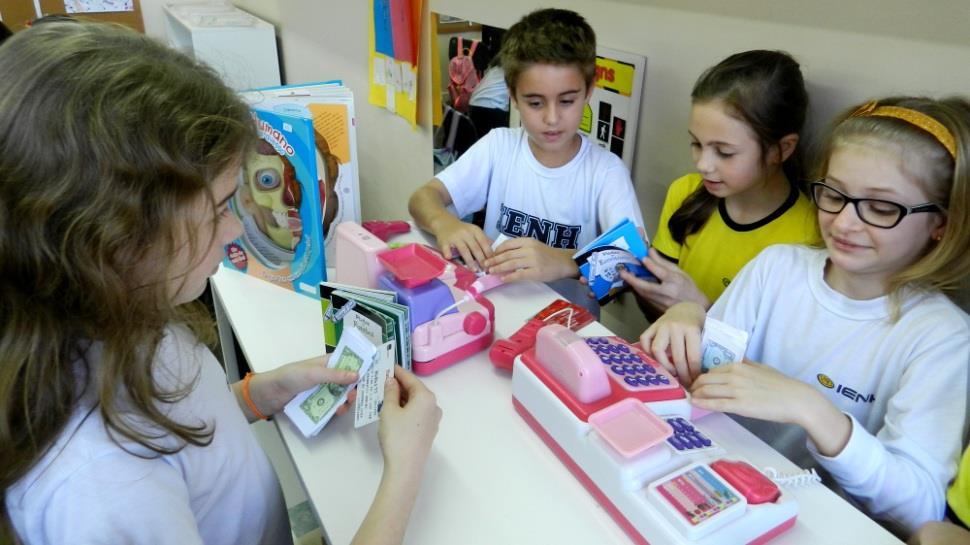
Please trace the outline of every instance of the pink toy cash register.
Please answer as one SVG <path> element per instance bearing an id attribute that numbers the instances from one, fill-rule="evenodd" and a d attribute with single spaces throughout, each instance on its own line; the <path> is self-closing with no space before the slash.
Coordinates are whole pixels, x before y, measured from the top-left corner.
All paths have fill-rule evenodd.
<path id="1" fill-rule="evenodd" d="M 377 288 L 380 275 L 385 271 L 377 258 L 378 254 L 390 249 L 384 241 L 355 222 L 345 221 L 337 225 L 336 260 L 336 271 L 335 282 L 369 288 Z"/>
<path id="2" fill-rule="evenodd" d="M 745 461 L 725 459 L 726 453 L 691 418 L 691 408 L 684 391 L 675 378 L 642 351 L 617 337 L 583 337 L 556 323 L 539 329 L 534 348 L 515 360 L 512 379 L 513 401 L 516 410 L 636 543 L 666 543 L 720 545 L 763 543 L 794 525 L 798 506 L 792 497 Z"/>
<path id="3" fill-rule="evenodd" d="M 396 292 L 400 303 L 409 307 L 412 327 L 412 368 L 417 374 L 424 375 L 440 370 L 489 347 L 494 336 L 494 306 L 481 293 L 501 282 L 495 277 L 485 276 L 480 278 L 467 268 L 445 260 L 435 252 L 423 245 L 412 244 L 379 254 L 378 258 L 387 272 L 379 277 L 379 286 Z"/>

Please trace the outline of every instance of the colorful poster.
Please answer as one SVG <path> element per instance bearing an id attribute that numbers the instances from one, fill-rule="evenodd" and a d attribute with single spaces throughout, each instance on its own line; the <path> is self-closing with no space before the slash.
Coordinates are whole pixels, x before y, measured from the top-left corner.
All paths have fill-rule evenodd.
<path id="1" fill-rule="evenodd" d="M 591 141 L 619 156 L 633 173 L 634 166 L 635 144 L 641 95 L 645 76 L 646 58 L 640 55 L 618 51 L 602 47 L 597 47 L 596 75 L 593 92 L 588 105 L 585 109 L 580 129 L 588 135 Z"/>
<path id="2" fill-rule="evenodd" d="M 399 115 L 415 126 L 417 115 L 418 47 L 423 0 L 373 0 L 371 22 L 369 30 L 370 43 L 368 65 L 370 87 L 369 102 Z"/>

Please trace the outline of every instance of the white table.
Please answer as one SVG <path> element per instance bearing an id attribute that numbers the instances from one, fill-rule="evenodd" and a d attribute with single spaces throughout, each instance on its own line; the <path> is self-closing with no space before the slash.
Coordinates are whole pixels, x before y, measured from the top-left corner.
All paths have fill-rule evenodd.
<path id="1" fill-rule="evenodd" d="M 510 374 L 494 369 L 484 352 L 424 379 L 436 395 L 444 414 L 405 541 L 411 545 L 543 543 L 556 544 L 629 543 L 628 537 L 512 408 Z M 283 416 L 274 420 L 331 544 L 349 544 L 369 506 L 380 479 L 382 463 L 376 424 L 354 430 L 352 417 L 346 416 L 333 420 L 319 436 L 308 440 Z M 256 372 L 267 371 L 288 362 L 318 356 L 324 352 L 319 302 L 230 270 L 222 269 L 212 279 L 224 342 L 230 324 L 249 363 Z M 770 543 L 781 545 L 792 544 L 849 543 L 871 545 L 902 542 L 822 485 L 791 489 L 800 506 L 796 526 Z M 556 294 L 541 284 L 527 283 L 503 286 L 488 294 L 496 309 L 496 338 L 510 336 L 525 320 L 553 300 Z M 710 436 L 730 453 L 742 456 L 760 467 L 771 466 L 785 473 L 798 469 L 785 458 L 723 414 L 712 414 L 702 420 Z M 583 331 L 587 335 L 607 333 L 600 324 L 592 324 Z"/>

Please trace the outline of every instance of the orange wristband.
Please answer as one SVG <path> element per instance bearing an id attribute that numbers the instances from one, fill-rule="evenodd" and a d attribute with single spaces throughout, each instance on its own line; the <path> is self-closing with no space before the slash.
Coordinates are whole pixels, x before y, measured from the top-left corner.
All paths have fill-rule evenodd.
<path id="1" fill-rule="evenodd" d="M 248 372 L 244 378 L 242 384 L 242 395 L 245 403 L 252 413 L 258 418 L 262 420 L 267 420 L 270 418 L 263 414 L 257 407 L 251 398 L 249 386 L 254 373 Z"/>

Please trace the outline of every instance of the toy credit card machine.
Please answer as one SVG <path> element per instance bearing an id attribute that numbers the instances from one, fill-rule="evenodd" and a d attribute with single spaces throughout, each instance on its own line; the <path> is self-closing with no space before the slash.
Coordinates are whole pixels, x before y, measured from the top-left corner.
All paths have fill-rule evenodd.
<path id="1" fill-rule="evenodd" d="M 419 375 L 429 374 L 451 365 L 489 347 L 494 337 L 494 305 L 481 293 L 501 283 L 497 277 L 480 277 L 465 267 L 445 260 L 437 253 L 423 245 L 412 244 L 377 255 L 387 272 L 379 278 L 379 286 L 396 292 L 400 303 L 409 307 L 412 331 L 412 369 Z"/>
<path id="2" fill-rule="evenodd" d="M 517 411 L 636 543 L 658 542 L 708 545 L 762 543 L 791 527 L 796 521 L 797 505 L 793 498 L 751 465 L 730 456 L 696 423 L 691 421 L 691 405 L 676 378 L 638 348 L 614 336 L 584 337 L 555 323 L 537 331 L 534 347 L 515 360 L 512 379 L 513 402 Z"/>

